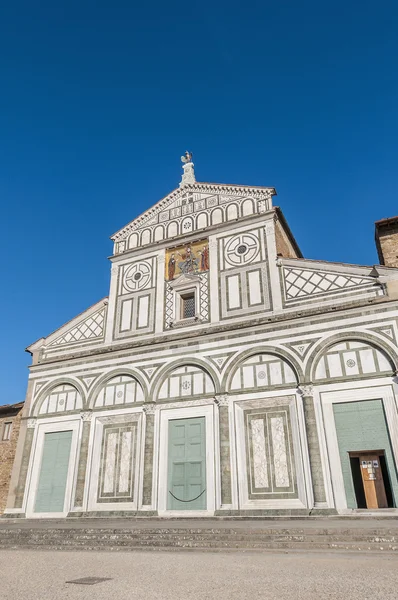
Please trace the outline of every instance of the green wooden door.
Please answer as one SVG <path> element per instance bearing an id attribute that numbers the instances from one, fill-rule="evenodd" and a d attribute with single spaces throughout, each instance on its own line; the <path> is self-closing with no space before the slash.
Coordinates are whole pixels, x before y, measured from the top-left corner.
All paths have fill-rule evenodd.
<path id="1" fill-rule="evenodd" d="M 44 441 L 42 459 L 35 504 L 35 513 L 50 512 L 64 512 L 65 493 L 68 471 L 72 435 L 72 431 L 63 431 L 61 432 L 47 433 L 44 437 Z"/>
<path id="2" fill-rule="evenodd" d="M 205 435 L 205 417 L 169 420 L 169 445 L 168 468 L 168 492 L 167 509 L 172 510 L 206 510 L 206 458 Z"/>

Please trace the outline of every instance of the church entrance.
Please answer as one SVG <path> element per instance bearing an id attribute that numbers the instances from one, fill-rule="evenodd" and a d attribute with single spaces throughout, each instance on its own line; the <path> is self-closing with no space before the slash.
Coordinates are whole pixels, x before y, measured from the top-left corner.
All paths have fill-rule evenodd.
<path id="1" fill-rule="evenodd" d="M 207 506 L 206 481 L 206 447 L 205 416 L 192 418 L 169 420 L 168 447 L 167 510 L 206 510 Z"/>
<path id="2" fill-rule="evenodd" d="M 43 447 L 41 464 L 34 509 L 34 513 L 60 513 L 64 512 L 65 497 L 72 438 L 72 431 L 61 431 L 57 432 L 45 433 Z"/>
<path id="3" fill-rule="evenodd" d="M 358 452 L 350 453 L 350 461 L 355 492 L 358 508 L 376 509 L 381 508 L 387 508 L 393 506 L 392 496 L 384 452 L 382 449 L 374 452 Z"/>

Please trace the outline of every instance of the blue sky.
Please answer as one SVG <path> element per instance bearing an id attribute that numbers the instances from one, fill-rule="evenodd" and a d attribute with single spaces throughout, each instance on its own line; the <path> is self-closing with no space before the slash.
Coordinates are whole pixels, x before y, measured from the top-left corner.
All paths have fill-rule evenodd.
<path id="1" fill-rule="evenodd" d="M 27 382 L 29 358 L 24 347 L 48 334 L 108 293 L 111 246 L 109 236 L 178 185 L 181 171 L 179 157 L 187 149 L 194 151 L 197 180 L 275 186 L 278 191 L 276 203 L 281 206 L 305 257 L 365 264 L 378 262 L 373 240 L 375 220 L 398 214 L 397 152 L 398 126 L 398 6 L 396 2 L 294 0 L 241 2 L 138 2 L 85 0 L 35 3 L 16 0 L 0 7 L 0 172 L 2 277 L 0 369 L 1 385 L 0 404 L 23 400 Z"/>

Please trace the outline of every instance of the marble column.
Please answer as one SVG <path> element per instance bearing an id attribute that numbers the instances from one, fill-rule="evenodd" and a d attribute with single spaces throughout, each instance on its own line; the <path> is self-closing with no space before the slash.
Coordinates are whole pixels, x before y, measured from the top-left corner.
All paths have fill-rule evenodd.
<path id="1" fill-rule="evenodd" d="M 143 491 L 142 496 L 142 504 L 149 507 L 152 503 L 153 492 L 152 488 L 153 470 L 154 448 L 154 437 L 155 415 L 155 403 L 147 403 L 143 408 L 146 416 L 145 423 L 144 457 Z"/>
<path id="2" fill-rule="evenodd" d="M 218 407 L 219 413 L 219 430 L 220 452 L 221 491 L 221 505 L 228 505 L 232 504 L 231 468 L 230 434 L 229 419 L 229 396 L 225 394 L 223 395 L 217 395 L 215 398 L 215 402 Z"/>
<path id="3" fill-rule="evenodd" d="M 313 386 L 309 384 L 299 386 L 299 392 L 302 397 L 303 406 L 305 421 L 311 473 L 314 499 L 315 504 L 326 502 L 326 498 L 321 457 L 319 440 L 318 435 L 313 394 L 314 396 Z"/>
<path id="4" fill-rule="evenodd" d="M 83 500 L 84 494 L 87 465 L 89 440 L 90 436 L 92 413 L 91 411 L 85 411 L 80 414 L 83 422 L 83 427 L 79 459 L 78 471 L 75 495 L 74 506 L 80 508 L 83 506 Z"/>
<path id="5" fill-rule="evenodd" d="M 22 508 L 28 470 L 33 441 L 37 419 L 35 418 L 29 418 L 27 421 L 27 426 L 24 445 L 21 465 L 15 498 L 14 508 Z"/>

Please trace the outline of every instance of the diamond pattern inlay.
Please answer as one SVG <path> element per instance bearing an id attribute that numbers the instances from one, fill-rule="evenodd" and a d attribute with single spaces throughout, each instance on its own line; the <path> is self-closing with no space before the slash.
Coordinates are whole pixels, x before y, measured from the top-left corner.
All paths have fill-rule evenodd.
<path id="1" fill-rule="evenodd" d="M 54 346 L 58 346 L 101 337 L 103 335 L 106 307 L 102 307 L 101 309 L 83 321 L 66 333 L 55 340 L 49 345 Z"/>
<path id="2" fill-rule="evenodd" d="M 338 273 L 317 272 L 308 270 L 289 268 L 284 269 L 286 289 L 286 298 L 289 299 L 299 298 L 305 296 L 340 290 L 354 287 L 362 285 L 375 283 L 372 279 L 367 277 L 354 276 Z"/>

